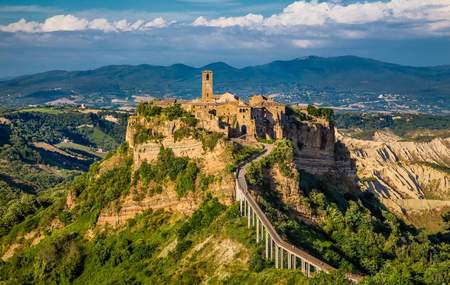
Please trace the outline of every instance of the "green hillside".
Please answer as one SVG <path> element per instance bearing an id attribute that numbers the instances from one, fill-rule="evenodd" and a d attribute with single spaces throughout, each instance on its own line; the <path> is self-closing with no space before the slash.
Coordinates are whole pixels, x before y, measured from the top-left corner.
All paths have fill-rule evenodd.
<path id="1" fill-rule="evenodd" d="M 125 142 L 101 160 L 92 164 L 87 171 L 71 181 L 51 181 L 53 188 L 30 195 L 24 194 L 8 203 L 1 220 L 0 245 L 2 256 L 0 263 L 0 283 L 5 284 L 285 284 L 351 284 L 344 275 L 350 272 L 363 275 L 362 284 L 444 284 L 450 280 L 448 269 L 450 265 L 449 225 L 441 232 L 432 234 L 406 225 L 384 207 L 369 192 L 361 192 L 358 186 L 341 177 L 314 175 L 297 171 L 294 162 L 294 145 L 288 139 L 271 142 L 270 152 L 248 165 L 246 179 L 257 194 L 257 201 L 276 230 L 283 239 L 337 268 L 332 274 L 321 273 L 308 279 L 298 270 L 274 269 L 274 263 L 263 258 L 264 244 L 255 242 L 254 229 L 247 229 L 247 218 L 240 217 L 238 205 L 222 202 L 223 188 L 214 187 L 214 183 L 233 175 L 236 166 L 262 150 L 220 137 L 214 137 L 214 142 L 203 145 L 204 151 L 210 152 L 222 144 L 228 159 L 224 170 L 211 176 L 200 157 L 176 156 L 172 149 L 161 146 L 155 159 L 135 165 L 133 149 Z M 190 126 L 189 131 L 198 132 L 200 141 L 206 140 L 188 112 L 183 112 L 176 105 L 163 108 L 141 105 L 138 114 L 158 122 L 182 120 Z M 291 204 L 284 202 L 274 180 L 280 179 L 298 187 L 298 200 L 294 203 L 312 215 L 301 218 L 295 214 Z M 149 210 L 134 206 L 121 213 L 122 207 L 131 200 L 138 205 L 152 201 L 176 203 L 187 202 L 195 206 L 191 212 L 158 207 L 155 203 Z M 123 223 L 99 223 L 107 217 L 119 218 L 116 214 L 124 218 Z M 62 115 L 54 110 L 41 114 L 56 116 Z M 137 209 L 136 216 L 126 216 L 130 210 Z M 147 134 L 143 141 L 155 139 Z M 448 223 L 448 215 L 443 218 Z"/>
<path id="2" fill-rule="evenodd" d="M 426 67 L 413 67 L 391 64 L 368 59 L 350 56 L 328 58 L 310 57 L 286 61 L 275 61 L 264 65 L 235 68 L 221 62 L 210 64 L 200 68 L 196 68 L 180 64 L 168 66 L 136 65 L 106 66 L 98 69 L 86 71 L 53 71 L 19 77 L 6 81 L 0 82 L 0 100 L 2 104 L 15 105 L 40 104 L 62 98 L 66 98 L 79 103 L 87 103 L 99 106 L 110 106 L 112 98 L 127 99 L 132 103 L 132 96 L 141 96 L 191 98 L 199 96 L 201 87 L 200 80 L 201 69 L 212 69 L 215 73 L 215 87 L 218 92 L 228 91 L 244 97 L 257 93 L 268 94 L 279 94 L 279 99 L 285 102 L 321 103 L 330 105 L 345 106 L 365 102 L 361 109 L 388 110 L 402 108 L 417 109 L 423 111 L 442 111 L 448 109 L 450 94 L 450 66 Z M 387 101 L 378 99 L 381 93 L 396 97 Z"/>
<path id="3" fill-rule="evenodd" d="M 127 118 L 127 114 L 113 113 L 106 111 L 95 114 L 91 113 L 82 113 L 70 108 L 33 108 L 14 110 L 0 110 L 0 222 L 2 235 L 6 232 L 16 223 L 21 221 L 28 215 L 33 213 L 40 207 L 48 204 L 47 199 L 41 199 L 38 194 L 71 182 L 74 177 L 87 170 L 91 164 L 105 156 L 107 151 L 115 149 L 124 139 Z M 106 114 L 113 114 L 119 118 L 118 124 L 103 119 Z M 105 152 L 99 153 L 97 148 L 102 148 Z M 63 143 L 64 139 L 70 142 Z"/>

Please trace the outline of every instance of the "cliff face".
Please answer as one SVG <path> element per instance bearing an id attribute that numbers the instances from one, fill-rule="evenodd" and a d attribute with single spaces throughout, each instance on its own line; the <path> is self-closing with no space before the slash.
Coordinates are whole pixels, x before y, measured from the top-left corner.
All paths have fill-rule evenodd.
<path id="1" fill-rule="evenodd" d="M 185 138 L 175 141 L 174 136 L 174 132 L 183 127 L 182 123 L 176 120 L 172 121 L 159 122 L 157 125 L 150 123 L 139 117 L 131 117 L 129 121 L 126 136 L 126 140 L 130 147 L 130 154 L 133 158 L 133 169 L 137 170 L 144 160 L 150 163 L 157 158 L 160 151 L 161 146 L 172 149 L 175 156 L 184 156 L 195 160 L 204 175 L 213 175 L 215 178 L 213 183 L 209 185 L 209 189 L 223 204 L 228 205 L 232 203 L 234 186 L 233 175 L 227 173 L 224 168 L 230 163 L 230 154 L 228 144 L 223 140 L 219 140 L 213 150 L 205 150 L 201 141 L 193 138 Z M 127 220 L 148 209 L 165 209 L 174 212 L 188 215 L 195 211 L 202 201 L 204 193 L 200 191 L 189 193 L 183 197 L 177 197 L 173 184 L 169 183 L 165 185 L 162 193 L 144 194 L 147 192 L 139 181 L 131 190 L 129 194 L 123 198 L 114 205 L 102 211 L 96 225 L 103 226 L 109 225 L 114 227 L 124 224 Z M 135 143 L 134 138 L 139 128 L 144 129 L 151 129 L 165 137 L 158 141 L 149 141 L 141 143 Z"/>
<path id="2" fill-rule="evenodd" d="M 335 172 L 337 171 L 335 155 L 335 136 L 334 125 L 324 121 L 320 123 L 302 122 L 290 122 L 285 131 L 286 137 L 292 140 L 294 144 L 296 152 L 296 163 L 298 168 L 313 174 L 323 174 L 329 172 Z"/>
<path id="3" fill-rule="evenodd" d="M 375 134 L 375 140 L 361 140 L 348 137 L 337 133 L 337 137 L 349 151 L 351 158 L 356 162 L 357 174 L 362 188 L 375 194 L 387 207 L 401 215 L 406 216 L 412 213 L 429 212 L 440 213 L 443 209 L 450 208 L 450 174 L 445 169 L 450 167 L 450 138 L 444 139 L 437 138 L 429 142 L 410 142 L 400 141 L 396 138 L 382 133 Z"/>

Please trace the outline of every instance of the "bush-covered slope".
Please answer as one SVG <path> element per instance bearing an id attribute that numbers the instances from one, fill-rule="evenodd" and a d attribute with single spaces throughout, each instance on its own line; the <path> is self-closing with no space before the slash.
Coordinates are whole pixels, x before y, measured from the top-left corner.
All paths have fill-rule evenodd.
<path id="1" fill-rule="evenodd" d="M 107 151 L 116 148 L 124 139 L 127 119 L 125 114 L 114 112 L 83 113 L 71 108 L 63 108 L 45 107 L 16 110 L 0 110 L 0 235 L 5 234 L 13 224 L 19 222 L 46 202 L 35 196 L 40 192 L 51 189 L 59 184 L 69 183 L 75 176 L 88 169 L 90 164 L 100 159 L 105 153 L 96 152 L 97 147 Z M 118 118 L 117 124 L 104 119 L 108 115 L 112 115 Z"/>
<path id="2" fill-rule="evenodd" d="M 95 164 L 89 172 L 78 178 L 69 187 L 69 191 L 75 192 L 75 204 L 68 206 L 64 195 L 56 193 L 47 197 L 47 204 L 40 207 L 34 215 L 30 215 L 22 222 L 14 226 L 0 241 L 3 253 L 13 250 L 0 265 L 0 280 L 8 284 L 26 283 L 43 284 L 197 284 L 204 282 L 215 284 L 259 284 L 295 282 L 310 284 L 325 284 L 329 282 L 348 283 L 340 272 L 330 276 L 320 275 L 308 281 L 300 272 L 270 269 L 273 265 L 262 259 L 262 245 L 255 246 L 253 233 L 247 229 L 245 218 L 239 217 L 237 206 L 226 207 L 210 194 L 206 193 L 204 200 L 190 217 L 162 210 L 148 210 L 131 219 L 117 231 L 96 226 L 97 218 L 101 209 L 109 204 L 118 202 L 129 190 L 133 182 L 126 148 L 122 148 L 108 159 L 117 162 L 110 168 L 106 168 L 105 164 Z M 151 180 L 159 176 L 177 182 L 178 178 L 170 177 L 170 173 L 176 165 L 168 161 L 165 156 L 169 150 L 162 150 L 158 160 L 148 166 L 155 174 Z M 192 191 L 208 191 L 198 189 Z"/>
<path id="3" fill-rule="evenodd" d="M 434 235 L 408 227 L 386 209 L 369 193 L 362 193 L 344 179 L 331 176 L 315 176 L 302 171 L 298 176 L 287 167 L 293 163 L 293 145 L 287 141 L 279 141 L 270 155 L 250 165 L 246 177 L 259 196 L 259 201 L 266 214 L 283 237 L 299 247 L 305 249 L 336 267 L 348 271 L 359 272 L 367 276 L 363 283 L 372 284 L 441 284 L 447 282 L 450 277 L 447 270 L 442 270 L 449 266 L 450 251 L 448 233 Z M 300 189 L 296 189 L 298 193 L 286 193 L 281 191 L 281 187 L 277 182 L 274 169 L 278 169 L 281 175 L 290 179 L 299 181 Z M 298 203 L 288 205 L 282 200 L 296 195 L 300 195 Z M 299 207 L 302 213 L 309 213 L 309 215 L 299 215 Z"/>

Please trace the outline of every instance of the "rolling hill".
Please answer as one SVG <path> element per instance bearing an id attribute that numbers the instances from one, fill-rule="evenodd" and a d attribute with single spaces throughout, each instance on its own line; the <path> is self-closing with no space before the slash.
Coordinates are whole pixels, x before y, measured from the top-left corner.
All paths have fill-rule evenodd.
<path id="1" fill-rule="evenodd" d="M 68 98 L 77 103 L 86 103 L 99 106 L 110 106 L 112 99 L 127 99 L 133 101 L 132 96 L 141 96 L 191 98 L 200 94 L 200 74 L 202 69 L 212 69 L 215 73 L 215 88 L 217 92 L 229 91 L 244 97 L 257 93 L 266 94 L 277 94 L 280 101 L 287 102 L 319 103 L 329 105 L 366 110 L 393 110 L 433 112 L 446 112 L 450 103 L 450 66 L 420 67 L 402 66 L 354 56 L 347 56 L 326 58 L 311 56 L 287 61 L 276 61 L 263 65 L 235 68 L 222 62 L 213 63 L 200 68 L 179 64 L 168 66 L 138 65 L 137 66 L 125 65 L 106 66 L 94 70 L 82 71 L 62 71 L 58 70 L 23 76 L 0 82 L 0 103 L 15 106 L 45 103 L 62 98 Z"/>

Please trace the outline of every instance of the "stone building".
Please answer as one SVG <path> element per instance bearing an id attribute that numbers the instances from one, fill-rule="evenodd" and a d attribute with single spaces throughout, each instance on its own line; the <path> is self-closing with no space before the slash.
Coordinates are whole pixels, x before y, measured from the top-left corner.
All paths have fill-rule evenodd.
<path id="1" fill-rule="evenodd" d="M 285 120 L 285 105 L 276 102 L 271 98 L 259 95 L 251 97 L 249 101 L 247 102 L 232 94 L 227 92 L 222 94 L 214 94 L 213 83 L 213 72 L 208 70 L 202 71 L 202 94 L 201 98 L 190 101 L 183 101 L 179 102 L 184 109 L 190 111 L 199 121 L 199 126 L 208 130 L 223 133 L 228 137 L 236 137 L 245 136 L 250 139 L 260 138 L 275 139 L 279 139 L 283 137 L 283 123 Z M 164 101 L 157 104 L 164 104 Z"/>

